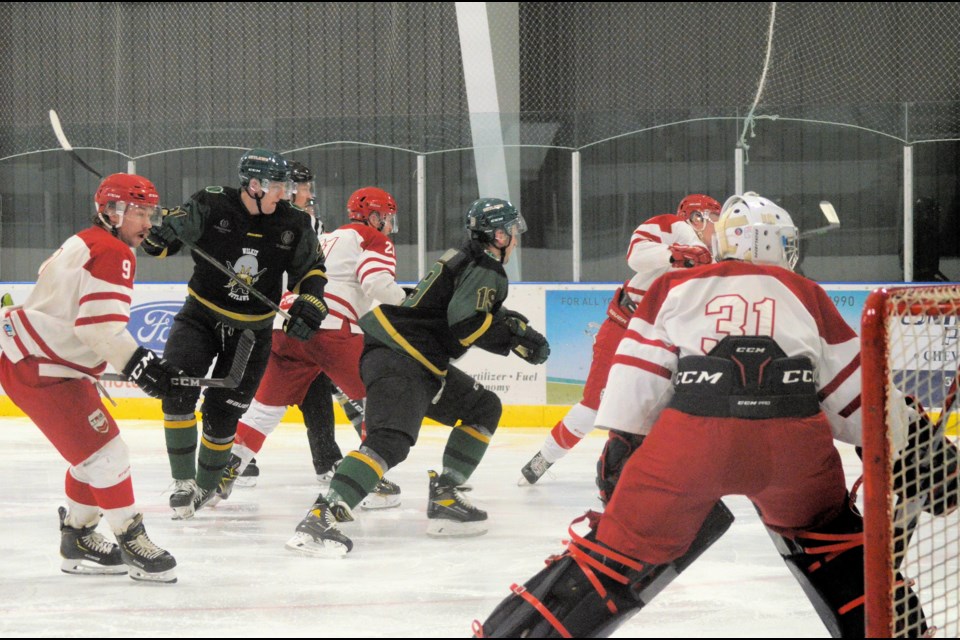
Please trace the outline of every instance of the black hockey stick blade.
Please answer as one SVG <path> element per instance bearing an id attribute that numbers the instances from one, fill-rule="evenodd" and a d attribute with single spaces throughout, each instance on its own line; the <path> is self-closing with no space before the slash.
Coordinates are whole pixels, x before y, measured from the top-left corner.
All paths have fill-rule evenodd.
<path id="1" fill-rule="evenodd" d="M 103 178 L 103 175 L 85 162 L 73 148 L 71 144 L 66 137 L 64 132 L 58 114 L 52 108 L 49 112 L 50 121 L 56 137 L 62 148 L 66 151 L 71 154 L 72 158 L 88 171 L 99 178 Z"/>
<path id="2" fill-rule="evenodd" d="M 243 378 L 255 341 L 253 332 L 247 328 L 241 335 L 230 370 L 224 378 L 202 378 L 187 376 L 171 378 L 171 385 L 182 387 L 206 387 L 232 389 L 237 387 Z M 127 377 L 121 374 L 113 373 L 105 373 L 100 376 L 100 380 L 111 381 L 129 381 Z"/>

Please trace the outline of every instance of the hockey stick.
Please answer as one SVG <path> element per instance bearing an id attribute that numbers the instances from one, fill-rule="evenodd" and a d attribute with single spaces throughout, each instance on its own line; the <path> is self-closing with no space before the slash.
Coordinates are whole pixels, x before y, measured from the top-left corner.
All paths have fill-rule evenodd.
<path id="1" fill-rule="evenodd" d="M 254 333 L 248 329 L 243 331 L 239 340 L 234 354 L 234 358 L 227 376 L 220 378 L 203 378 L 184 376 L 171 378 L 171 385 L 182 387 L 209 387 L 231 389 L 236 388 L 242 379 L 255 342 Z M 100 376 L 100 380 L 115 381 L 129 381 L 127 377 L 121 374 L 105 373 Z"/>
<path id="2" fill-rule="evenodd" d="M 84 161 L 74 149 L 67 139 L 63 131 L 59 117 L 55 110 L 51 109 L 49 112 L 50 121 L 55 134 L 62 148 L 69 153 L 73 158 L 78 163 L 91 173 L 102 179 L 103 175 L 97 171 Z"/>
<path id="3" fill-rule="evenodd" d="M 840 227 L 840 223 L 839 218 L 832 204 L 827 201 L 821 201 L 819 206 L 829 225 L 802 232 L 798 235 L 801 239 L 820 234 L 825 233 Z"/>
<path id="4" fill-rule="evenodd" d="M 287 320 L 291 320 L 290 314 L 282 309 L 275 303 L 259 291 L 239 278 L 236 273 L 229 269 L 217 260 L 199 248 L 194 244 L 181 238 L 180 242 L 227 276 L 234 282 L 239 285 L 249 294 L 272 309 Z M 99 178 L 103 178 L 103 175 L 94 169 L 81 158 L 74 149 L 64 133 L 59 117 L 55 110 L 51 109 L 49 114 L 52 127 L 60 145 L 66 151 L 84 168 Z"/>
<path id="5" fill-rule="evenodd" d="M 929 498 L 931 479 L 935 470 L 931 469 L 914 483 L 905 483 L 898 497 L 898 501 L 893 513 L 893 522 L 897 523 L 909 516 L 909 520 L 904 527 L 895 527 L 893 532 L 894 548 L 894 568 L 900 566 L 919 521 L 920 515 Z M 918 444 L 914 459 L 921 463 L 931 458 L 942 447 L 946 423 L 946 417 L 951 411 L 958 395 L 958 378 L 960 378 L 960 368 L 958 368 L 948 389 L 941 412 L 935 424 L 919 436 L 922 440 Z"/>

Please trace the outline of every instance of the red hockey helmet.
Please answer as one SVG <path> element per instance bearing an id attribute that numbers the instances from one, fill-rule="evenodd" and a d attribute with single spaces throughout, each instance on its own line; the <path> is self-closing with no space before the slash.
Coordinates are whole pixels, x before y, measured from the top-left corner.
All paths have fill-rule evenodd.
<path id="1" fill-rule="evenodd" d="M 685 197 L 679 204 L 676 215 L 683 220 L 689 220 L 692 214 L 698 212 L 702 214 L 704 218 L 709 217 L 713 222 L 718 219 L 721 212 L 721 206 L 718 201 L 704 194 L 692 194 Z"/>
<path id="2" fill-rule="evenodd" d="M 353 220 L 367 222 L 370 215 L 374 213 L 379 214 L 382 229 L 384 224 L 388 219 L 393 221 L 393 230 L 396 231 L 396 221 L 397 205 L 395 200 L 391 194 L 384 190 L 376 187 L 364 187 L 354 192 L 348 200 L 347 207 L 349 218 Z"/>
<path id="3" fill-rule="evenodd" d="M 137 205 L 149 208 L 155 208 L 159 206 L 159 195 L 153 183 L 140 175 L 121 173 L 115 173 L 103 179 L 95 195 L 95 202 L 97 209 L 97 213 L 102 213 L 109 204 L 121 202 L 131 205 Z"/>

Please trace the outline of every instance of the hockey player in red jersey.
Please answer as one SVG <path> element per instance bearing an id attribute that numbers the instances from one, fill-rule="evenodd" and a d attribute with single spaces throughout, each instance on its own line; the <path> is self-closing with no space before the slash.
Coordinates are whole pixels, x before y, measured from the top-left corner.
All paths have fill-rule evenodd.
<path id="1" fill-rule="evenodd" d="M 302 403 L 311 384 L 322 372 L 352 400 L 361 400 L 367 395 L 359 371 L 360 356 L 363 349 L 363 338 L 358 319 L 378 303 L 399 304 L 405 297 L 404 291 L 396 282 L 396 251 L 388 236 L 396 230 L 397 205 L 392 195 L 377 187 L 364 187 L 353 193 L 346 204 L 350 222 L 320 237 L 328 280 L 324 294 L 330 313 L 308 343 L 291 339 L 281 332 L 275 331 L 270 360 L 253 402 L 240 420 L 230 461 L 225 471 L 218 490 L 221 499 L 228 497 L 237 478 L 260 449 L 266 437 L 275 430 L 289 405 Z M 366 504 L 369 509 L 399 506 L 399 487 L 383 480 Z M 296 296 L 288 293 L 280 306 L 291 305 Z"/>
<path id="2" fill-rule="evenodd" d="M 615 430 L 634 448 L 620 469 L 609 469 L 616 486 L 603 514 L 587 513 L 591 531 L 583 536 L 572 530 L 566 552 L 548 560 L 548 566 L 505 600 L 482 625 L 483 637 L 604 637 L 633 615 L 725 532 L 734 518 L 718 500 L 729 493 L 750 498 L 784 559 L 833 637 L 864 637 L 862 519 L 847 494 L 841 459 L 832 439 L 860 445 L 861 429 L 859 340 L 821 287 L 792 271 L 797 259 L 798 233 L 787 212 L 766 198 L 750 193 L 726 200 L 712 242 L 717 263 L 697 270 L 672 271 L 652 284 L 634 312 L 615 356 L 596 424 Z M 916 596 L 907 590 L 905 618 L 912 636 L 927 629 Z M 907 440 L 905 428 L 897 436 L 899 447 Z M 900 578 L 898 590 L 909 589 Z"/>
<path id="3" fill-rule="evenodd" d="M 139 581 L 176 582 L 174 557 L 147 538 L 142 513 L 135 506 L 128 449 L 94 385 L 108 363 L 155 398 L 174 392 L 170 379 L 184 374 L 137 343 L 127 329 L 136 265 L 135 250 L 142 243 L 158 210 L 159 196 L 152 182 L 140 176 L 120 173 L 105 177 L 96 191 L 94 225 L 67 239 L 41 266 L 36 284 L 22 306 L 5 306 L 0 313 L 0 383 L 11 400 L 28 415 L 69 463 L 64 483 L 69 509 L 60 508 L 62 571 L 74 574 L 126 574 Z M 94 529 L 104 515 L 119 544 L 113 544 Z"/>
<path id="4" fill-rule="evenodd" d="M 655 215 L 637 227 L 632 234 L 627 251 L 626 263 L 636 273 L 616 291 L 607 309 L 607 315 L 594 340 L 592 360 L 582 397 L 552 429 L 538 452 L 521 470 L 520 485 L 536 483 L 552 465 L 564 456 L 592 430 L 613 357 L 633 310 L 656 278 L 669 271 L 694 267 L 713 262 L 709 248 L 715 220 L 720 214 L 720 203 L 705 194 L 690 194 L 680 202 L 676 214 Z M 602 485 L 600 494 L 604 496 L 605 489 Z"/>

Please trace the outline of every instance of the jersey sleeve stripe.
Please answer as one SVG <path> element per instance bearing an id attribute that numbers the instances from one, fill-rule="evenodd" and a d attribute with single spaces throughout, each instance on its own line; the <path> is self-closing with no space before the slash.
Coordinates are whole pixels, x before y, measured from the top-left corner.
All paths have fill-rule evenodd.
<path id="1" fill-rule="evenodd" d="M 838 414 L 845 419 L 850 417 L 855 412 L 860 409 L 861 405 L 861 396 L 858 395 L 845 407 Z"/>
<path id="2" fill-rule="evenodd" d="M 82 296 L 79 300 L 78 304 L 81 305 L 91 301 L 102 300 L 118 300 L 129 305 L 132 301 L 132 296 L 118 292 L 97 292 Z"/>
<path id="3" fill-rule="evenodd" d="M 672 378 L 672 372 L 667 368 L 647 360 L 635 357 L 619 354 L 614 357 L 612 361 L 614 365 L 619 364 L 634 368 L 640 369 L 669 380 Z"/>
<path id="4" fill-rule="evenodd" d="M 129 322 L 129 316 L 117 314 L 110 314 L 106 315 L 94 316 L 76 318 L 73 326 L 83 326 L 95 324 L 100 324 L 110 322 L 121 322 L 125 324 Z"/>
<path id="5" fill-rule="evenodd" d="M 486 313 L 483 322 L 479 328 L 467 337 L 460 340 L 460 344 L 467 347 L 471 345 L 485 333 L 492 324 L 493 315 L 489 313 Z"/>
<path id="6" fill-rule="evenodd" d="M 394 274 L 393 270 L 389 268 L 378 268 L 374 269 L 370 269 L 364 272 L 360 277 L 361 282 L 365 281 L 369 276 L 379 273 L 385 273 L 389 275 L 392 279 Z"/>
<path id="7" fill-rule="evenodd" d="M 819 391 L 818 396 L 822 403 L 826 398 L 840 387 L 853 373 L 859 369 L 860 365 L 860 356 L 858 352 L 853 359 L 826 385 Z"/>

